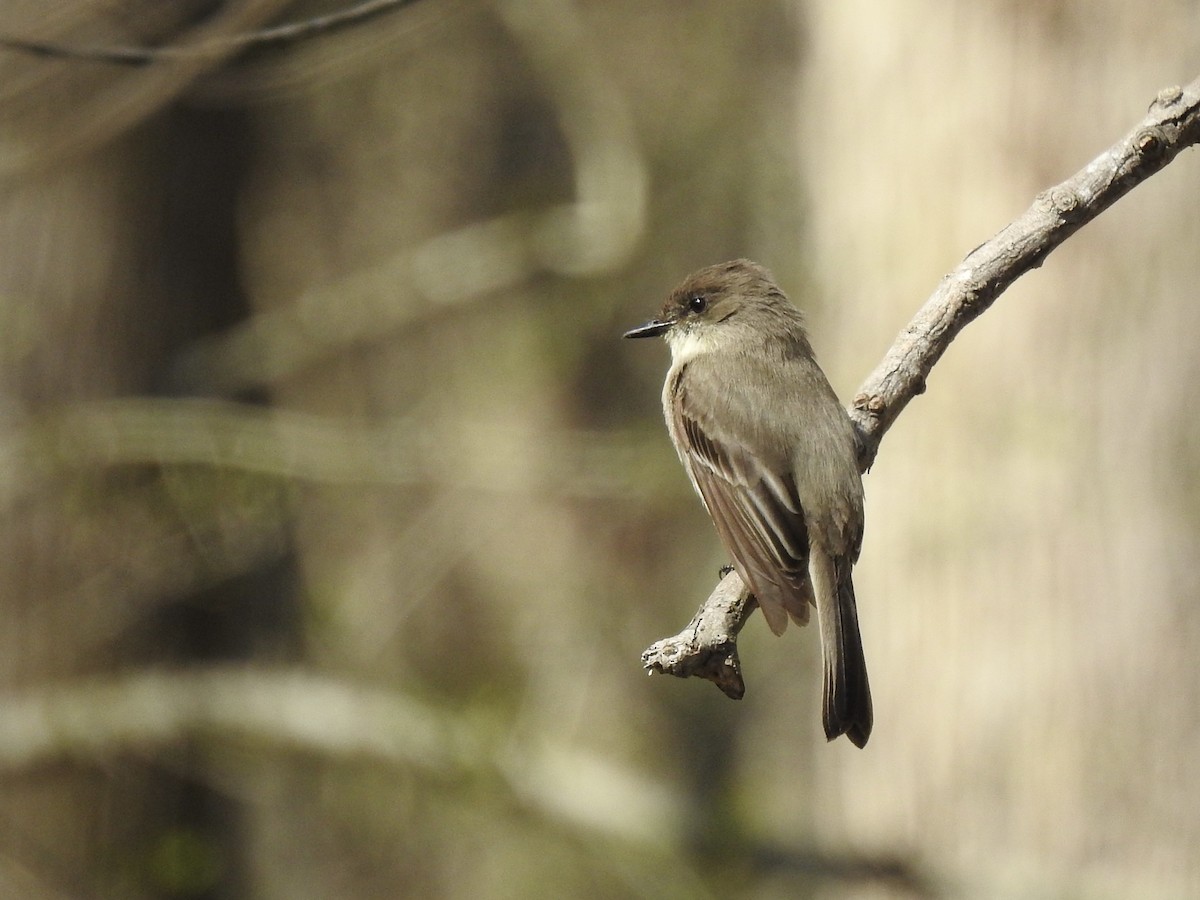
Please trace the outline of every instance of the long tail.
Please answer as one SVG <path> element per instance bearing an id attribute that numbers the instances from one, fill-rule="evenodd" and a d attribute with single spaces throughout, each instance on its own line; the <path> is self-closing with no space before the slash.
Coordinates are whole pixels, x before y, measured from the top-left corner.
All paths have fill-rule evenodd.
<path id="1" fill-rule="evenodd" d="M 824 660 L 823 721 L 826 737 L 831 740 L 844 733 L 857 747 L 864 747 L 872 731 L 873 713 L 868 678 L 858 622 L 855 597 L 851 574 L 852 562 L 847 558 L 832 559 L 823 550 L 813 547 L 811 564 Z"/>

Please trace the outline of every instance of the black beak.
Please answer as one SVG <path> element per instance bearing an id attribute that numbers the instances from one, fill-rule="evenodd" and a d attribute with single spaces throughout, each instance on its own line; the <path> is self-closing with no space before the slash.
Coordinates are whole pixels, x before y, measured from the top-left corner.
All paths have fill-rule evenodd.
<path id="1" fill-rule="evenodd" d="M 649 322 L 625 332 L 623 338 L 639 338 L 654 337 L 662 335 L 676 323 L 670 320 L 653 320 Z"/>

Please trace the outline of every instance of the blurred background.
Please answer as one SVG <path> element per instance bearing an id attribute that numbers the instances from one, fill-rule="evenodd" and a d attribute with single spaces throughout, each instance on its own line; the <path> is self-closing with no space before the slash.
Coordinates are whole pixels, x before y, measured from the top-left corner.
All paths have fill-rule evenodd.
<path id="1" fill-rule="evenodd" d="M 1133 127 L 1159 90 L 1197 76 L 1200 22 L 1195 2 L 1157 3 L 1153 16 L 1123 0 L 758 2 L 638 0 L 421 0 L 354 24 L 245 48 L 238 37 L 348 7 L 286 0 L 21 0 L 0 7 L 0 35 L 78 47 L 177 47 L 146 66 L 0 50 L 0 897 L 28 898 L 573 897 L 1200 897 L 1200 568 L 1200 419 L 1186 411 L 1200 371 L 1200 160 L 1187 153 L 1064 245 L 962 335 L 885 440 L 867 483 L 867 533 L 856 580 L 877 716 L 865 751 L 820 734 L 818 641 L 812 630 L 773 638 L 756 615 L 740 641 L 749 693 L 733 703 L 706 682 L 644 677 L 641 649 L 681 628 L 712 587 L 723 554 L 669 446 L 657 405 L 667 348 L 621 341 L 692 268 L 744 254 L 767 264 L 807 314 L 822 364 L 846 401 L 940 278 L 971 249 Z"/>

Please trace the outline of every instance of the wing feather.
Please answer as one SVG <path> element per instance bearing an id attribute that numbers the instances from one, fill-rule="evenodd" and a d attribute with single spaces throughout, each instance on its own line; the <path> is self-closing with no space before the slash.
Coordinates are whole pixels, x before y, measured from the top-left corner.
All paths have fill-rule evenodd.
<path id="1" fill-rule="evenodd" d="M 786 627 L 789 615 L 800 624 L 806 624 L 812 595 L 807 572 L 809 549 L 805 520 L 791 474 L 773 472 L 745 446 L 725 436 L 715 436 L 689 408 L 684 386 L 679 384 L 673 405 L 673 433 L 678 437 L 680 455 L 713 520 L 720 537 L 740 575 L 754 593 L 771 629 L 779 635 Z"/>

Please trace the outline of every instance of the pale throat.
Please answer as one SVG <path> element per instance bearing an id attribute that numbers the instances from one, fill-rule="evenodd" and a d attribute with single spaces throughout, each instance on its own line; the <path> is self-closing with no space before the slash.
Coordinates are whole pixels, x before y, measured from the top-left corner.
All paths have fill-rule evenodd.
<path id="1" fill-rule="evenodd" d="M 665 336 L 672 353 L 672 359 L 675 364 L 682 364 L 703 353 L 710 352 L 713 348 L 713 343 L 711 330 L 706 328 L 696 329 L 672 330 Z"/>

